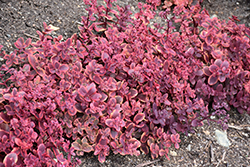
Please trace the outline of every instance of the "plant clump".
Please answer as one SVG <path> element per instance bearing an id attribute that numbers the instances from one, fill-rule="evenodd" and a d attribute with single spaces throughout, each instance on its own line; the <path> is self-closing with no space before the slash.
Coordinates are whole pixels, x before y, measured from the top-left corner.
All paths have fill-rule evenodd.
<path id="1" fill-rule="evenodd" d="M 142 152 L 146 154 L 150 153 L 152 158 L 163 156 L 168 157 L 169 148 L 173 145 L 177 150 L 179 146 L 181 133 L 194 132 L 193 127 L 202 126 L 204 120 L 217 121 L 225 128 L 229 116 L 228 111 L 234 107 L 241 113 L 246 112 L 250 115 L 250 82 L 249 78 L 250 58 L 250 29 L 244 26 L 236 24 L 237 19 L 234 15 L 229 22 L 222 21 L 215 17 L 211 18 L 206 10 L 202 10 L 199 3 L 193 6 L 177 5 L 173 11 L 173 15 L 170 19 L 170 9 L 161 12 L 160 16 L 166 21 L 166 27 L 160 27 L 157 23 L 152 27 L 147 24 L 156 15 L 151 5 L 139 3 L 137 7 L 141 10 L 133 16 L 128 7 L 118 7 L 116 11 L 112 7 L 113 0 L 105 0 L 106 6 L 98 6 L 96 0 L 83 0 L 87 6 L 88 16 L 81 17 L 83 26 L 79 28 L 80 35 L 75 34 L 69 39 L 62 41 L 62 35 L 55 38 L 49 36 L 53 29 L 44 22 L 44 32 L 37 31 L 41 39 L 33 43 L 28 39 L 19 38 L 15 44 L 17 49 L 7 55 L 3 50 L 0 54 L 7 61 L 1 66 L 0 113 L 0 166 L 75 166 L 82 162 L 73 156 L 81 156 L 88 152 L 93 152 L 97 155 L 100 162 L 104 162 L 111 151 L 116 154 L 137 156 Z M 217 116 L 216 120 L 211 119 L 210 116 Z M 3 79 L 8 74 L 9 78 Z"/>

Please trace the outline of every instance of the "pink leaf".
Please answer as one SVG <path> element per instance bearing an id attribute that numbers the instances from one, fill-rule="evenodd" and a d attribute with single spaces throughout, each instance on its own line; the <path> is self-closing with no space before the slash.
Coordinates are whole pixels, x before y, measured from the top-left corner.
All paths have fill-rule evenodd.
<path id="1" fill-rule="evenodd" d="M 205 39 L 205 42 L 209 45 L 211 45 L 213 42 L 213 36 L 210 34 L 209 33 Z"/>
<path id="2" fill-rule="evenodd" d="M 18 138 L 15 138 L 15 143 L 19 146 L 23 146 L 23 142 Z"/>
<path id="3" fill-rule="evenodd" d="M 105 123 L 108 127 L 112 128 L 113 126 L 113 120 L 111 119 L 106 119 Z"/>
<path id="4" fill-rule="evenodd" d="M 176 143 L 174 144 L 176 149 L 179 149 L 179 145 L 180 144 Z"/>
<path id="5" fill-rule="evenodd" d="M 69 48 L 71 44 L 72 40 L 71 42 L 71 38 L 67 39 L 65 43 L 66 43 L 66 48 Z"/>
<path id="6" fill-rule="evenodd" d="M 103 62 L 108 62 L 110 59 L 110 55 L 109 57 L 108 53 L 104 52 L 103 51 L 101 57 Z"/>
<path id="7" fill-rule="evenodd" d="M 98 160 L 102 163 L 106 161 L 105 160 L 106 156 L 101 152 L 98 156 Z"/>
<path id="8" fill-rule="evenodd" d="M 208 76 L 212 75 L 212 74 L 209 69 L 209 67 L 205 66 L 203 69 L 204 74 Z"/>
<path id="9" fill-rule="evenodd" d="M 79 95 L 83 97 L 87 94 L 88 90 L 83 86 L 78 90 Z"/>
<path id="10" fill-rule="evenodd" d="M 66 64 L 62 64 L 61 66 L 60 64 L 59 70 L 65 73 L 69 68 L 70 67 Z"/>
<path id="11" fill-rule="evenodd" d="M 119 116 L 120 116 L 120 112 L 118 110 L 114 110 L 111 114 L 110 116 L 111 118 L 115 118 Z"/>
<path id="12" fill-rule="evenodd" d="M 56 156 L 57 160 L 63 164 L 65 165 L 63 166 L 68 166 L 64 164 L 68 164 L 67 160 L 64 158 L 63 153 L 60 153 L 60 154 Z"/>
<path id="13" fill-rule="evenodd" d="M 110 136 L 114 139 L 116 139 L 118 136 L 118 132 L 116 131 L 111 130 L 111 135 Z"/>
<path id="14" fill-rule="evenodd" d="M 94 24 L 93 22 L 94 28 L 97 32 L 101 32 L 106 31 L 106 28 L 102 28 L 101 26 L 100 28 L 96 25 L 98 24 Z"/>
<path id="15" fill-rule="evenodd" d="M 94 75 L 93 80 L 95 83 L 100 84 L 102 82 L 102 78 L 100 76 L 96 75 Z"/>
<path id="16" fill-rule="evenodd" d="M 220 82 L 224 82 L 226 79 L 225 75 L 220 75 L 218 79 L 219 79 Z"/>
<path id="17" fill-rule="evenodd" d="M 138 92 L 136 89 L 132 88 L 132 90 L 131 88 L 129 92 L 130 94 L 130 98 L 133 98 L 137 96 Z"/>
<path id="18" fill-rule="evenodd" d="M 31 41 L 31 38 L 28 38 L 25 43 L 26 46 L 24 47 L 28 47 L 31 43 L 32 39 Z"/>
<path id="19" fill-rule="evenodd" d="M 37 152 L 39 156 L 40 159 L 42 159 L 43 155 L 46 151 L 46 148 L 44 144 L 40 144 L 38 147 Z"/>
<path id="20" fill-rule="evenodd" d="M 24 46 L 24 39 L 22 37 L 18 39 L 14 44 L 18 49 L 22 49 Z"/>
<path id="21" fill-rule="evenodd" d="M 219 67 L 218 66 L 213 64 L 213 65 L 210 66 L 209 69 L 212 73 L 214 73 L 218 71 Z"/>
<path id="22" fill-rule="evenodd" d="M 165 53 L 165 50 L 162 46 L 156 45 L 156 47 L 155 47 L 158 52 L 162 54 Z"/>
<path id="23" fill-rule="evenodd" d="M 221 68 L 223 68 L 223 67 L 227 69 L 228 67 L 229 69 L 229 62 L 227 61 L 223 61 L 221 65 Z"/>
<path id="24" fill-rule="evenodd" d="M 83 143 L 82 145 L 83 149 L 81 149 L 85 152 L 89 152 L 88 153 L 92 151 L 94 151 L 92 146 L 90 145 L 86 142 L 87 143 Z"/>
<path id="25" fill-rule="evenodd" d="M 215 50 L 211 52 L 212 55 L 214 59 L 218 59 L 222 57 L 223 53 L 219 50 Z"/>
<path id="26" fill-rule="evenodd" d="M 95 93 L 95 94 L 91 96 L 91 98 L 93 101 L 97 101 L 101 99 L 102 97 L 102 95 L 98 93 Z"/>
<path id="27" fill-rule="evenodd" d="M 203 71 L 201 70 L 199 70 L 195 72 L 195 75 L 198 76 L 202 76 L 203 75 Z"/>
<path id="28" fill-rule="evenodd" d="M 77 109 L 74 107 L 70 109 L 68 109 L 68 113 L 70 116 L 74 116 L 77 112 Z"/>
<path id="29" fill-rule="evenodd" d="M 185 55 L 189 56 L 193 56 L 194 52 L 194 48 L 192 47 L 188 49 L 185 53 Z"/>
<path id="30" fill-rule="evenodd" d="M 5 166 L 6 167 L 10 167 L 14 166 L 17 162 L 18 161 L 18 157 L 16 153 L 10 153 L 6 155 L 3 161 L 3 163 Z"/>
<path id="31" fill-rule="evenodd" d="M 145 117 L 145 114 L 143 113 L 137 113 L 134 118 L 135 119 L 133 119 L 135 123 L 136 121 L 136 125 L 137 124 L 142 121 Z"/>
<path id="32" fill-rule="evenodd" d="M 37 61 L 36 57 L 33 55 L 29 54 L 28 56 L 28 60 L 30 64 L 33 68 L 34 69 L 36 69 Z"/>
<path id="33" fill-rule="evenodd" d="M 208 78 L 208 84 L 211 85 L 211 86 L 216 84 L 218 80 L 218 79 L 217 75 L 214 74 L 212 75 Z"/>
<path id="34" fill-rule="evenodd" d="M 219 67 L 221 66 L 222 62 L 222 60 L 220 59 L 216 59 L 214 63 L 216 65 Z"/>

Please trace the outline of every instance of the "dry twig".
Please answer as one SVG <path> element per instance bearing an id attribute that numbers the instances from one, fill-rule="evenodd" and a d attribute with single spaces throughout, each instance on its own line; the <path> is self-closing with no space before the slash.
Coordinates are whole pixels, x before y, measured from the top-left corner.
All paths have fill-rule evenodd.
<path id="1" fill-rule="evenodd" d="M 35 39 L 39 40 L 41 39 L 37 37 L 26 33 L 24 32 L 23 34 L 27 36 Z"/>
<path id="2" fill-rule="evenodd" d="M 76 21 L 74 22 L 80 25 L 85 25 L 83 23 Z"/>
<path id="3" fill-rule="evenodd" d="M 225 156 L 226 154 L 226 150 L 223 154 L 222 159 L 218 162 L 219 163 L 215 166 L 218 167 L 222 161 L 224 161 Z"/>
<path id="4" fill-rule="evenodd" d="M 229 128 L 231 128 L 239 130 L 245 130 L 243 129 L 248 130 L 249 130 L 250 126 L 250 125 L 239 125 L 241 126 L 228 125 Z"/>
<path id="5" fill-rule="evenodd" d="M 210 146 L 211 156 L 211 162 L 214 162 L 215 161 L 213 149 L 212 143 Z"/>

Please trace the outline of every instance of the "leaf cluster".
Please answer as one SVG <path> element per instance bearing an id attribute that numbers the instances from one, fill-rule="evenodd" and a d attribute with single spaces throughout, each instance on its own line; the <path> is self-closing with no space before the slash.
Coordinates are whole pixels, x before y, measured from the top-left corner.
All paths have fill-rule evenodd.
<path id="1" fill-rule="evenodd" d="M 93 152 L 97 155 L 100 162 L 104 162 L 111 150 L 116 154 L 137 156 L 142 152 L 146 154 L 150 153 L 152 158 L 163 156 L 168 157 L 168 151 L 172 144 L 178 150 L 181 133 L 195 132 L 192 128 L 203 125 L 203 120 L 210 120 L 211 116 L 215 115 L 219 116 L 217 122 L 222 124 L 225 129 L 229 110 L 235 108 L 241 113 L 246 112 L 250 113 L 250 83 L 249 79 L 250 57 L 250 30 L 243 25 L 236 25 L 237 18 L 233 17 L 231 21 L 227 22 L 215 18 L 211 18 L 205 9 L 201 11 L 200 4 L 191 7 L 177 6 L 173 10 L 174 15 L 169 19 L 170 11 L 166 10 L 160 13 L 161 17 L 166 20 L 166 27 L 161 27 L 156 23 L 153 27 L 148 25 L 155 14 L 151 5 L 138 3 L 139 11 L 132 19 L 129 7 L 117 7 L 117 11 L 112 8 L 112 0 L 105 0 L 107 6 L 98 6 L 96 0 L 86 1 L 88 16 L 82 18 L 83 27 L 79 27 L 80 33 L 78 37 L 76 33 L 69 39 L 62 41 L 62 36 L 53 39 L 49 34 L 53 29 L 44 22 L 44 32 L 37 31 L 40 37 L 35 43 L 31 43 L 31 39 L 25 40 L 21 37 L 14 45 L 18 48 L 8 55 L 3 51 L 0 55 L 7 61 L 1 67 L 2 88 L 0 90 L 0 138 L 1 166 L 76 166 L 81 161 L 71 156 L 82 156 L 86 152 Z M 11 75 L 6 80 L 2 77 L 7 74 Z M 173 21 L 178 24 L 178 29 L 174 26 Z"/>

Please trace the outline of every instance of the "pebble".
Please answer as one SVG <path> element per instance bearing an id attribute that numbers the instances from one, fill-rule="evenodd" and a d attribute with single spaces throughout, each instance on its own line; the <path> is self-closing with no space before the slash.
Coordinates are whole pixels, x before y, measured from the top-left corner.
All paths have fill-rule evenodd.
<path id="1" fill-rule="evenodd" d="M 214 13 L 211 17 L 210 15 L 210 18 L 214 18 L 214 17 L 218 18 L 219 17 L 215 14 Z"/>
<path id="2" fill-rule="evenodd" d="M 219 130 L 215 130 L 216 139 L 220 145 L 225 147 L 229 148 L 230 144 L 230 142 L 227 137 L 227 134 L 224 132 Z"/>
<path id="3" fill-rule="evenodd" d="M 191 151 L 191 144 L 189 144 L 186 149 L 189 151 Z"/>
<path id="4" fill-rule="evenodd" d="M 210 119 L 215 119 L 217 117 L 214 116 L 210 116 Z"/>
<path id="5" fill-rule="evenodd" d="M 244 137 L 248 137 L 250 136 L 246 133 L 242 132 L 242 135 L 246 136 Z"/>
<path id="6" fill-rule="evenodd" d="M 169 150 L 171 151 L 169 152 L 171 156 L 177 156 L 177 153 L 174 151 Z"/>
<path id="7" fill-rule="evenodd" d="M 208 136 L 210 135 L 210 132 L 208 130 L 204 130 L 203 133 Z"/>
<path id="8" fill-rule="evenodd" d="M 11 35 L 10 34 L 6 34 L 7 37 L 10 38 L 11 38 Z"/>

